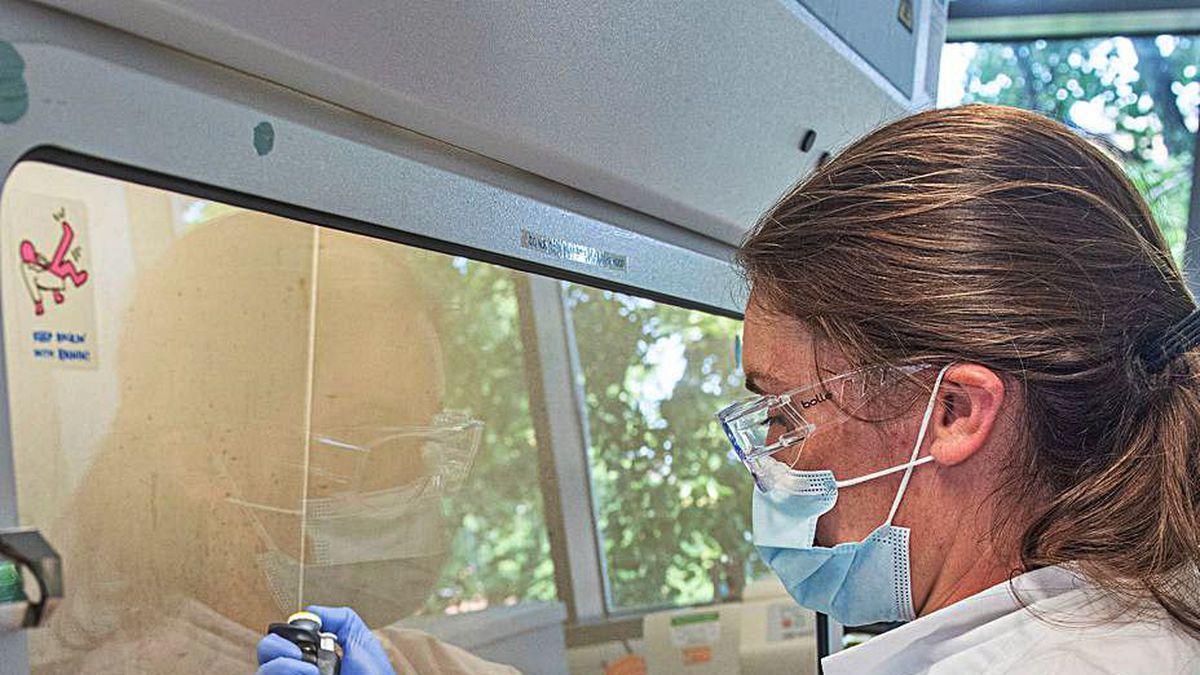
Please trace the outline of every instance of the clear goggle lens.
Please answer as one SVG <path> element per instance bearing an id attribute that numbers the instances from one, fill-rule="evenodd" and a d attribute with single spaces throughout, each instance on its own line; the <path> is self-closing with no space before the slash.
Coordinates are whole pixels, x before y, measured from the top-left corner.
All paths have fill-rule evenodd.
<path id="1" fill-rule="evenodd" d="M 789 404 L 782 402 L 776 397 L 761 397 L 740 402 L 723 410 L 718 416 L 726 433 L 729 437 L 739 458 L 744 461 L 769 455 L 802 442 L 812 432 L 812 425 L 793 410 Z"/>

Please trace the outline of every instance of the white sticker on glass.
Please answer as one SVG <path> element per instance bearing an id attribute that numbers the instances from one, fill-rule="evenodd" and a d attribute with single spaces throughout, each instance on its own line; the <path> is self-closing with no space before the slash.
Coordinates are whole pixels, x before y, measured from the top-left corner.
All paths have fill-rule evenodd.
<path id="1" fill-rule="evenodd" d="M 22 297 L 19 301 L 6 305 L 19 342 L 14 347 L 18 358 L 25 358 L 54 367 L 73 369 L 95 369 L 98 365 L 94 286 L 96 282 L 91 265 L 87 214 L 83 202 L 15 190 L 5 193 L 3 220 L 5 226 L 2 266 L 4 273 L 4 284 Z"/>

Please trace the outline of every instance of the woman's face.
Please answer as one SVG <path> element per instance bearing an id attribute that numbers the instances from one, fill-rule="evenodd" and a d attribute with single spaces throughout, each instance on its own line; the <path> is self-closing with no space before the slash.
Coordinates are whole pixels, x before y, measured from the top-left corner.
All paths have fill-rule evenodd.
<path id="1" fill-rule="evenodd" d="M 879 422 L 814 413 L 804 419 L 817 427 L 802 444 L 789 447 L 773 455 L 776 459 L 799 470 L 830 470 L 838 480 L 850 479 L 906 463 L 910 459 L 927 398 L 907 390 L 902 395 L 909 404 L 898 408 L 889 400 L 889 413 Z M 745 315 L 743 361 L 747 387 L 756 393 L 779 394 L 796 388 L 816 384 L 854 369 L 834 350 L 823 347 L 804 323 L 768 312 L 751 298 Z M 835 507 L 818 520 L 816 543 L 822 546 L 861 540 L 885 521 L 900 484 L 903 472 L 893 474 L 840 490 Z M 918 513 L 923 499 L 921 472 L 933 472 L 932 468 L 918 468 L 914 472 L 896 519 L 897 525 L 909 525 L 908 514 Z M 860 417 L 873 416 L 869 408 Z"/>

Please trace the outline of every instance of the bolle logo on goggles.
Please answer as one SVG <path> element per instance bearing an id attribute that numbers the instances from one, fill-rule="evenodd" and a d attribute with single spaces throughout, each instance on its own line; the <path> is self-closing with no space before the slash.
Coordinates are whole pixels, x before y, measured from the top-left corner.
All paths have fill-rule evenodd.
<path id="1" fill-rule="evenodd" d="M 832 392 L 826 391 L 813 398 L 808 400 L 800 401 L 801 409 L 808 409 L 818 404 L 831 399 L 832 397 Z"/>

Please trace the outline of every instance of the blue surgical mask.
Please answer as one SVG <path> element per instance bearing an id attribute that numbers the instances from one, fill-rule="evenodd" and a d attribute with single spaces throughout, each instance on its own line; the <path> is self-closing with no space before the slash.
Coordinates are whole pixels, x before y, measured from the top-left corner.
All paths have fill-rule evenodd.
<path id="1" fill-rule="evenodd" d="M 909 621 L 916 617 L 912 602 L 908 529 L 892 524 L 914 468 L 932 460 L 931 455 L 918 459 L 948 364 L 938 373 L 909 462 L 851 480 L 837 481 L 831 471 L 797 471 L 769 457 L 763 466 L 762 487 L 753 491 L 753 536 L 758 551 L 800 605 L 826 614 L 843 624 L 854 626 L 880 622 Z M 832 509 L 839 497 L 839 490 L 900 471 L 904 475 L 886 520 L 862 541 L 842 543 L 831 547 L 814 546 L 818 518 Z"/>

